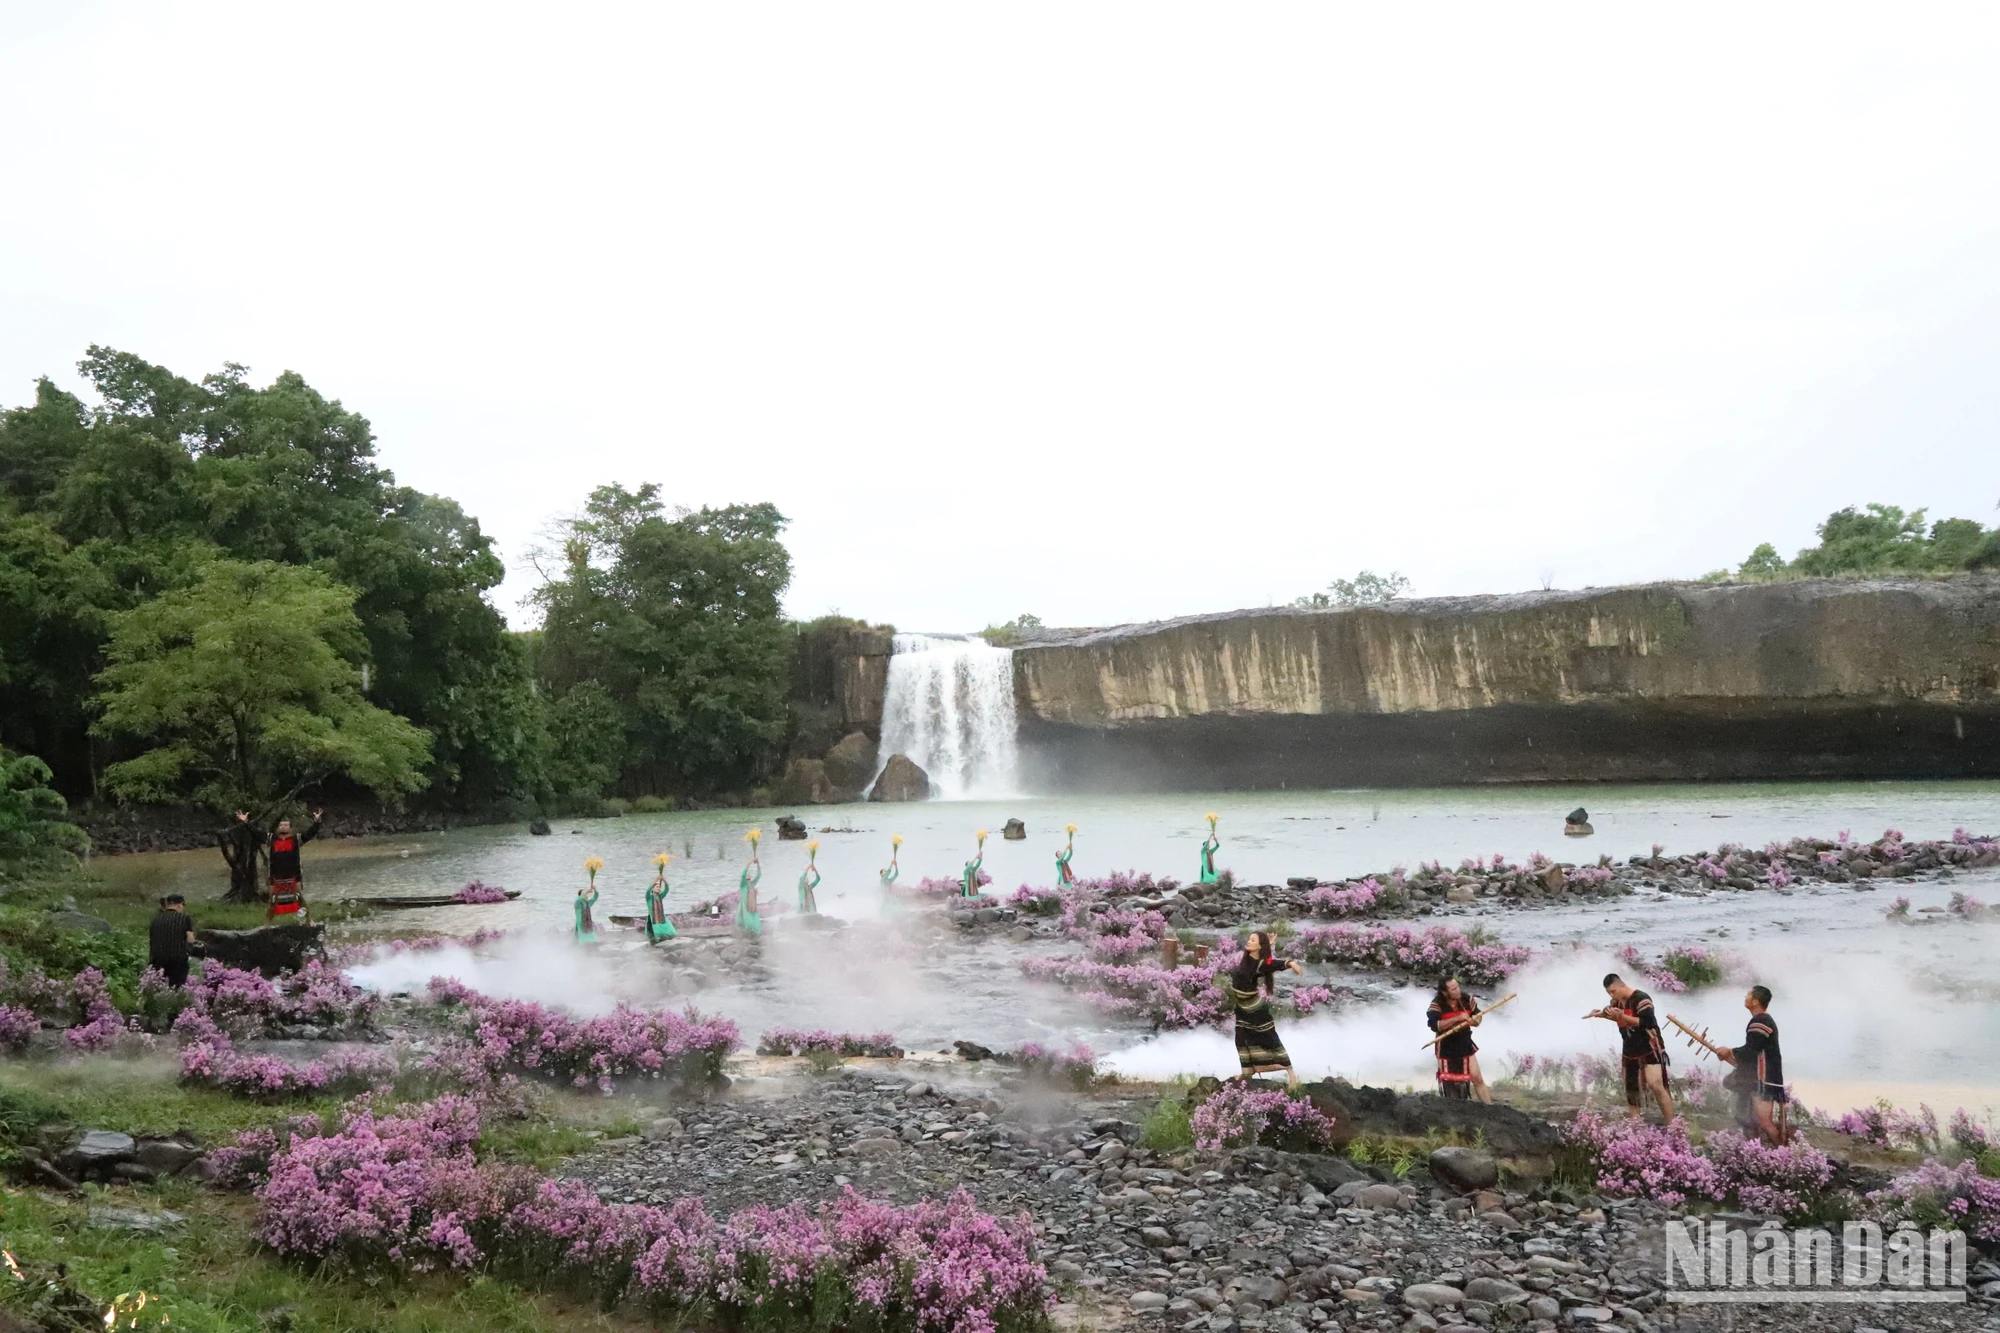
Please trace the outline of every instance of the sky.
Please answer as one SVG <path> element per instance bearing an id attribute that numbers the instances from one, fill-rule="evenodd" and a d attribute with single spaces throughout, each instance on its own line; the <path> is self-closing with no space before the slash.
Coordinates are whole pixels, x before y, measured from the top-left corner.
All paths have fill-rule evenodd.
<path id="1" fill-rule="evenodd" d="M 107 343 L 195 377 L 236 361 L 260 384 L 289 368 L 373 421 L 385 466 L 477 514 L 510 565 L 497 604 L 526 627 L 532 548 L 598 484 L 657 482 L 678 506 L 771 500 L 790 518 L 793 616 L 840 612 L 913 630 L 968 630 L 1030 612 L 1051 624 L 1101 625 L 1284 602 L 1363 568 L 1402 571 L 1420 596 L 1696 577 L 1769 540 L 1790 555 L 1833 508 L 1875 500 L 2000 522 L 2000 108 L 1995 11 L 1941 6 L 1442 7 L 1141 3 L 629 5 L 96 4 L 0 3 L 0 406 L 30 401 L 38 375 L 75 389 L 84 348 Z"/>

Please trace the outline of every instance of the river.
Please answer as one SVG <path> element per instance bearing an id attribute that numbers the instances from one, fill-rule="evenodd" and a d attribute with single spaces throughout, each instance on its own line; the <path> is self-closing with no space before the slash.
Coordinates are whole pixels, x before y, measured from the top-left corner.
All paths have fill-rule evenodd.
<path id="1" fill-rule="evenodd" d="M 427 970 L 477 972 L 472 984 L 585 1007 L 667 994 L 635 934 L 608 931 L 599 952 L 581 955 L 558 940 L 588 855 L 602 858 L 600 915 L 640 913 L 654 855 L 669 851 L 675 910 L 734 889 L 750 826 L 763 828 L 764 899 L 786 903 L 807 856 L 803 844 L 776 840 L 774 817 L 797 812 L 819 840 L 820 910 L 855 923 L 839 936 L 788 931 L 781 916 L 767 938 L 765 976 L 706 987 L 692 999 L 756 1032 L 777 1023 L 892 1032 L 921 1047 L 965 1037 L 994 1047 L 1078 1036 L 1131 1074 L 1229 1072 L 1227 1039 L 1206 1032 L 1153 1037 L 1108 1026 L 1065 996 L 1019 977 L 1019 948 L 909 931 L 916 912 L 884 921 L 876 877 L 899 833 L 904 885 L 926 875 L 955 878 L 984 827 L 993 892 L 1049 883 L 1064 824 L 1077 824 L 1075 870 L 1086 878 L 1128 868 L 1191 879 L 1207 812 L 1220 815 L 1221 864 L 1252 884 L 1305 874 L 1327 880 L 1431 860 L 1544 852 L 1560 861 L 1696 850 L 1847 830 L 1866 840 L 1893 826 L 1912 839 L 2000 829 L 2000 782 L 1470 788 L 991 800 L 710 812 L 556 821 L 553 836 L 533 837 L 520 825 L 315 843 L 307 850 L 311 896 L 449 893 L 474 878 L 522 892 L 511 904 L 395 912 L 363 922 L 362 932 L 523 930 L 534 945 L 394 960 L 362 975 L 400 986 Z M 2000 1102 L 2000 925 L 1925 917 L 1955 889 L 2000 901 L 2000 873 L 1983 872 L 1938 885 L 1833 886 L 1694 898 L 1643 893 L 1609 903 L 1481 914 L 1502 939 L 1536 947 L 1542 959 L 1508 983 L 1523 996 L 1483 1037 L 1490 1076 L 1512 1055 L 1609 1051 L 1608 1025 L 1581 1023 L 1614 947 L 1697 943 L 1729 950 L 1777 994 L 1790 1072 L 1809 1102 L 1839 1110 L 1877 1097 L 1979 1107 Z M 1410 1085 L 1427 1081 L 1419 991 L 1376 984 L 1379 1001 L 1286 1026 L 1300 1069 Z M 199 901 L 223 891 L 223 864 L 213 852 L 99 858 L 98 872 Z M 1661 1004 L 1734 1040 L 1742 1021 L 1738 986 Z M 1890 926 L 1883 912 L 1897 894 L 1909 895 L 1922 925 Z M 1594 837 L 1564 838 L 1561 817 L 1578 804 L 1589 809 Z M 999 833 L 1010 816 L 1027 823 L 1027 841 L 1004 843 Z"/>

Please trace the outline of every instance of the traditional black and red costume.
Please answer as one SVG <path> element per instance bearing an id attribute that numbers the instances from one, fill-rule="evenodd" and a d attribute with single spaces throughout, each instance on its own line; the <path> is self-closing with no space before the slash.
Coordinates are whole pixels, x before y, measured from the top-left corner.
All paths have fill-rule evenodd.
<path id="1" fill-rule="evenodd" d="M 1441 1096 L 1462 1099 L 1471 1099 L 1474 1079 L 1470 1065 L 1471 1058 L 1479 1051 L 1469 1026 L 1443 1039 L 1436 1047 L 1437 1075 Z M 1462 992 L 1456 1001 L 1434 998 L 1427 1012 L 1427 1024 L 1434 1033 L 1447 1031 L 1471 1019 L 1481 1008 L 1475 996 Z"/>
<path id="2" fill-rule="evenodd" d="M 318 833 L 321 823 L 316 819 L 302 833 L 274 832 L 268 845 L 269 895 L 268 916 L 272 918 L 297 914 L 304 910 L 300 848 Z"/>
<path id="3" fill-rule="evenodd" d="M 1628 1106 L 1640 1106 L 1643 1084 L 1643 1069 L 1648 1065 L 1660 1065 L 1665 1072 L 1670 1063 L 1651 997 L 1646 993 L 1634 988 L 1623 1002 L 1614 1002 L 1613 1007 L 1638 1019 L 1637 1026 L 1620 1025 L 1625 1089 Z"/>

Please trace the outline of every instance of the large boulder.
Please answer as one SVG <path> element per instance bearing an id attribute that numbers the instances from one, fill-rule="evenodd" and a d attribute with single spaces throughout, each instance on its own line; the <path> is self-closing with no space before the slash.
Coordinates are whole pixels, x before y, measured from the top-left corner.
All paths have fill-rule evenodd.
<path id="1" fill-rule="evenodd" d="M 785 804 L 823 804 L 839 800 L 839 794 L 827 775 L 824 761 L 817 759 L 794 759 L 789 762 L 783 775 L 773 789 L 773 801 Z"/>
<path id="2" fill-rule="evenodd" d="M 246 931 L 213 929 L 198 930 L 196 938 L 206 958 L 240 969 L 255 970 L 268 977 L 301 970 L 308 955 L 321 953 L 324 926 L 315 924 L 287 924 L 268 926 Z"/>
<path id="3" fill-rule="evenodd" d="M 890 757 L 870 792 L 868 799 L 874 802 L 908 802 L 929 799 L 930 785 L 927 773 L 906 755 L 896 754 Z"/>
<path id="4" fill-rule="evenodd" d="M 1492 1155 L 1503 1158 L 1534 1158 L 1549 1155 L 1559 1146 L 1560 1132 L 1556 1125 L 1506 1105 L 1443 1098 L 1432 1094 L 1401 1096 L 1389 1089 L 1352 1085 L 1338 1078 L 1307 1085 L 1305 1091 L 1317 1108 L 1345 1128 L 1418 1138 L 1433 1129 L 1461 1132 L 1469 1137 L 1481 1133 Z"/>
<path id="5" fill-rule="evenodd" d="M 874 774 L 878 756 L 878 744 L 861 730 L 849 733 L 827 751 L 822 761 L 827 780 L 843 794 L 861 792 Z"/>

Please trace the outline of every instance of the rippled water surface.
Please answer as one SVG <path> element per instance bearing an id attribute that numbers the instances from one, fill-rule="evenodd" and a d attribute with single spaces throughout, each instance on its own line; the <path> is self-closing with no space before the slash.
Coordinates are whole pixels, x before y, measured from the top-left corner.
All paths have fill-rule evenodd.
<path id="1" fill-rule="evenodd" d="M 1021 979 L 1016 946 L 933 937 L 923 910 L 885 919 L 876 882 L 893 834 L 903 834 L 903 883 L 928 875 L 956 878 L 983 827 L 994 891 L 1050 882 L 1063 824 L 1078 824 L 1075 870 L 1085 877 L 1128 868 L 1192 878 L 1208 811 L 1221 816 L 1221 863 L 1249 883 L 1309 874 L 1325 880 L 1427 860 L 1534 853 L 1581 861 L 1645 853 L 1657 842 L 1673 853 L 1845 830 L 1870 840 L 1891 826 L 1916 839 L 2000 830 L 2000 784 L 1987 782 L 1466 789 L 1099 797 L 799 809 L 820 843 L 820 909 L 853 922 L 849 931 L 811 935 L 775 915 L 766 945 L 767 978 L 712 985 L 696 998 L 755 1032 L 778 1022 L 889 1030 L 917 1045 L 968 1037 L 994 1046 L 1075 1033 L 1137 1073 L 1228 1071 L 1228 1041 L 1212 1034 L 1145 1035 L 1111 1028 L 1061 994 Z M 1805 1091 L 1829 1102 L 1879 1093 L 1980 1105 L 2000 1080 L 2000 926 L 1955 921 L 1891 927 L 1882 911 L 1901 892 L 1918 908 L 1942 905 L 1954 887 L 2000 901 L 2000 878 L 1988 872 L 1933 886 L 1835 887 L 1690 898 L 1643 893 L 1614 903 L 1482 916 L 1501 937 L 1543 949 L 1544 959 L 1508 984 L 1522 996 L 1483 1036 L 1490 1074 L 1511 1054 L 1609 1050 L 1608 1026 L 1577 1018 L 1602 999 L 1595 986 L 1616 946 L 1697 942 L 1728 949 L 1777 993 L 1789 1071 Z M 501 963 L 453 956 L 442 967 L 487 970 L 481 981 L 579 1005 L 654 994 L 655 963 L 634 935 L 610 931 L 594 954 L 559 943 L 586 855 L 602 857 L 600 916 L 640 912 L 654 854 L 670 851 L 674 909 L 735 889 L 749 826 L 762 826 L 765 901 L 789 902 L 806 855 L 802 844 L 778 842 L 769 809 L 557 822 L 554 836 L 532 837 L 521 826 L 315 843 L 307 851 L 310 896 L 447 894 L 473 878 L 523 892 L 508 905 L 403 911 L 370 920 L 367 930 L 534 929 L 534 950 Z M 1426 1081 L 1420 993 L 1377 984 L 1380 1002 L 1285 1027 L 1301 1069 L 1404 1082 Z M 97 870 L 200 899 L 221 893 L 226 877 L 214 852 L 99 859 Z M 1732 987 L 1662 1005 L 1740 1040 L 1740 991 Z M 1565 839 L 1561 817 L 1576 805 L 1588 807 L 1596 835 Z M 1007 817 L 1025 820 L 1029 839 L 1009 844 L 998 836 Z"/>

